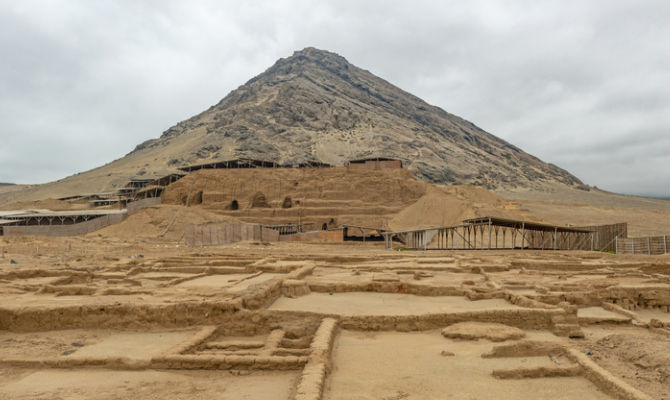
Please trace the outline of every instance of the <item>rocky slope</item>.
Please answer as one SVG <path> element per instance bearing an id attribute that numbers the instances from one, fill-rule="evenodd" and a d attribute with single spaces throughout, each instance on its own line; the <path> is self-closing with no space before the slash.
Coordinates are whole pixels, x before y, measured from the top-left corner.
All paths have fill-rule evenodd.
<path id="1" fill-rule="evenodd" d="M 170 128 L 158 139 L 148 141 L 138 146 L 130 156 L 152 159 L 157 155 L 163 166 L 180 166 L 194 163 L 239 158 L 249 158 L 290 163 L 317 161 L 340 165 L 351 159 L 374 157 L 399 158 L 417 176 L 433 182 L 483 185 L 489 188 L 527 186 L 543 182 L 559 182 L 569 185 L 581 185 L 577 178 L 556 166 L 545 163 L 514 146 L 486 132 L 469 122 L 425 102 L 366 71 L 348 63 L 346 59 L 336 54 L 308 47 L 285 59 L 281 59 L 266 71 L 232 92 L 217 104 L 204 112 Z"/>
<path id="2" fill-rule="evenodd" d="M 180 166 L 240 158 L 249 158 L 291 164 L 314 160 L 342 166 L 347 160 L 371 157 L 399 158 L 415 176 L 435 183 L 450 184 L 472 184 L 500 190 L 535 190 L 551 185 L 579 188 L 584 186 L 577 178 L 559 167 L 549 164 L 486 132 L 469 122 L 429 104 L 365 70 L 356 67 L 337 54 L 312 48 L 307 48 L 279 61 L 266 71 L 230 93 L 217 104 L 205 111 L 168 129 L 158 138 L 142 143 L 126 156 L 95 169 L 44 185 L 20 187 L 0 191 L 0 203 L 12 201 L 111 191 L 124 185 L 130 178 L 158 176 L 173 172 Z"/>

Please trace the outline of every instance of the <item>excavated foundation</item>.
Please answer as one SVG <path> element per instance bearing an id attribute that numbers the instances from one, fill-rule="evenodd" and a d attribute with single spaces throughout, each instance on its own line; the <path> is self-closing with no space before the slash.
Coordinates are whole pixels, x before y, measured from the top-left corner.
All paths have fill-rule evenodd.
<path id="1" fill-rule="evenodd" d="M 443 398 L 447 395 L 473 398 L 638 399 L 656 398 L 667 390 L 670 362 L 657 350 L 670 341 L 670 266 L 649 268 L 646 260 L 621 262 L 608 254 L 578 253 L 491 252 L 395 253 L 338 245 L 338 255 L 333 255 L 333 246 L 244 244 L 236 248 L 199 250 L 147 249 L 141 256 L 120 255 L 55 257 L 22 255 L 18 264 L 2 264 L 0 271 L 0 366 L 0 397 L 26 399 L 41 395 L 67 397 L 76 393 L 103 398 L 122 397 L 121 386 L 148 398 L 154 393 L 142 388 L 151 387 L 165 398 L 187 398 L 201 394 L 225 393 L 224 398 L 347 399 Z M 640 347 L 630 346 L 624 359 L 616 349 L 643 335 L 646 339 Z M 109 372 L 109 386 L 89 381 L 102 371 Z M 302 256 L 294 256 L 295 246 L 304 246 Z M 644 385 L 635 376 L 636 371 L 645 375 Z M 635 358 L 654 362 L 633 363 Z"/>

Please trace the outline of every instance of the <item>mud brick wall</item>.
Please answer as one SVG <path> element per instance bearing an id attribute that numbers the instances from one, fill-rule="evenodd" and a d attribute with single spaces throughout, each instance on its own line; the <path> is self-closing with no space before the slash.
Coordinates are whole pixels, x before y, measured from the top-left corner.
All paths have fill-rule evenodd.
<path id="1" fill-rule="evenodd" d="M 279 232 L 271 229 L 265 228 L 260 225 L 238 223 L 237 224 L 199 225 L 187 225 L 185 228 L 185 241 L 187 246 L 213 246 L 242 241 L 257 241 L 272 242 L 279 241 Z"/>

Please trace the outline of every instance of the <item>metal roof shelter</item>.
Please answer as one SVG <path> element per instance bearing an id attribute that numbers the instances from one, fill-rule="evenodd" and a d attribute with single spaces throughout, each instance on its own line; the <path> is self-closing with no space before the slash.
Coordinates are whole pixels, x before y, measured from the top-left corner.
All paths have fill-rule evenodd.
<path id="1" fill-rule="evenodd" d="M 61 211 L 39 210 L 18 210 L 16 211 L 6 211 L 0 212 L 0 220 L 7 221 L 11 221 L 11 223 L 6 222 L 4 225 L 68 225 L 86 221 L 108 215 L 124 214 L 126 210 L 75 210 Z"/>
<path id="2" fill-rule="evenodd" d="M 147 184 L 147 186 L 166 186 L 177 181 L 186 175 L 185 173 L 173 173 L 155 179 Z"/>
<path id="3" fill-rule="evenodd" d="M 407 248 L 420 249 L 464 250 L 475 249 L 528 249 L 551 250 L 594 250 L 598 233 L 593 229 L 559 226 L 487 216 L 464 220 L 462 225 L 438 227 L 403 231 L 383 232 L 387 248 L 392 248 L 392 241 L 396 239 L 401 241 Z"/>
<path id="4" fill-rule="evenodd" d="M 270 161 L 247 159 L 235 159 L 233 160 L 217 161 L 209 163 L 193 165 L 179 168 L 179 170 L 186 172 L 196 171 L 202 169 L 226 169 L 249 168 L 325 168 L 332 166 L 329 164 L 323 163 L 316 161 L 306 161 L 294 164 L 280 164 L 276 162 Z"/>
<path id="5" fill-rule="evenodd" d="M 403 161 L 398 159 L 393 158 L 381 157 L 369 157 L 371 158 L 367 158 L 352 160 L 347 161 L 350 163 L 362 163 L 370 161 Z"/>
<path id="6" fill-rule="evenodd" d="M 563 233 L 570 232 L 574 233 L 579 232 L 591 232 L 592 230 L 584 228 L 572 227 L 565 227 L 518 220 L 507 219 L 495 217 L 479 217 L 470 219 L 463 220 L 464 224 L 478 225 L 482 224 L 487 225 L 491 224 L 491 225 L 500 227 L 517 228 L 529 230 L 549 232 L 561 232 Z"/>
<path id="7" fill-rule="evenodd" d="M 141 188 L 146 186 L 156 178 L 134 178 L 130 180 L 129 181 L 125 187 L 128 188 Z"/>

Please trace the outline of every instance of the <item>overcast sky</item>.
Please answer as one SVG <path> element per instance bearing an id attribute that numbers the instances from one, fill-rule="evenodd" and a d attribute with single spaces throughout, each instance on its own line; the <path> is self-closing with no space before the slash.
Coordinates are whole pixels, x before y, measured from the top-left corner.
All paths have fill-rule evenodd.
<path id="1" fill-rule="evenodd" d="M 623 193 L 670 196 L 670 1 L 619 0 L 401 1 L 138 1 L 58 1 L 0 0 L 0 182 L 44 183 L 95 167 L 125 155 L 145 139 L 155 138 L 172 125 L 207 108 L 281 58 L 307 46 L 329 50 L 437 106 L 462 117 L 534 155 L 565 168 L 589 184 Z"/>

